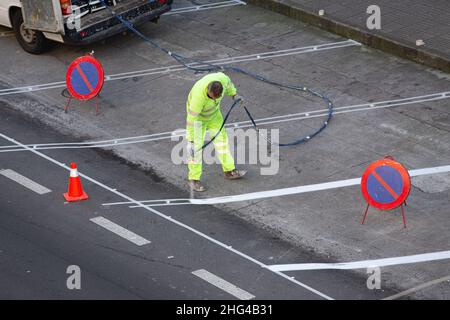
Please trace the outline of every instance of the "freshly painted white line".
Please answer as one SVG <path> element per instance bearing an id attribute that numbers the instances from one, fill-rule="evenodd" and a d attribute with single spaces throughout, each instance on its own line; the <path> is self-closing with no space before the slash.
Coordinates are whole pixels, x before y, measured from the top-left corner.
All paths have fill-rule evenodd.
<path id="1" fill-rule="evenodd" d="M 356 178 L 354 179 L 343 180 L 337 181 L 317 184 L 302 186 L 278 189 L 236 195 L 201 199 L 184 199 L 184 204 L 205 205 L 221 204 L 228 203 L 261 199 L 298 194 L 327 190 L 351 186 L 359 185 L 362 178 Z M 161 200 L 156 200 L 140 201 L 144 204 L 150 203 L 149 206 L 153 206 L 152 202 L 147 202 L 150 201 L 156 202 L 160 206 L 172 206 L 172 199 L 163 199 Z M 130 206 L 130 208 L 137 208 L 137 206 Z M 181 204 L 180 200 L 177 200 L 178 204 Z M 132 204 L 130 203 L 120 203 L 123 204 Z"/>
<path id="2" fill-rule="evenodd" d="M 89 220 L 91 221 L 115 234 L 116 234 L 125 239 L 139 246 L 142 246 L 151 243 L 150 241 L 128 230 L 117 224 L 116 224 L 109 220 L 103 217 L 96 217 Z"/>
<path id="3" fill-rule="evenodd" d="M 450 259 L 450 250 L 430 253 L 390 258 L 382 259 L 340 263 L 314 263 L 290 264 L 272 265 L 268 267 L 272 270 L 283 272 L 292 271 L 315 270 L 323 270 L 334 269 L 339 270 L 362 269 L 373 267 L 382 267 L 426 262 Z"/>
<path id="4" fill-rule="evenodd" d="M 224 249 L 233 253 L 243 258 L 256 264 L 261 267 L 271 271 L 283 278 L 302 287 L 303 288 L 327 300 L 334 300 L 331 297 L 303 283 L 280 272 L 270 270 L 267 265 L 225 244 L 181 222 L 154 209 L 148 207 L 136 200 L 98 181 L 84 174 L 79 172 L 79 176 L 115 194 L 120 197 L 137 205 L 141 205 L 142 208 L 158 216 L 179 226 L 180 227 L 190 231 L 195 234 L 217 245 Z M 69 171 L 71 170 L 68 166 L 38 151 L 33 149 L 2 133 L 0 133 L 0 137 L 29 151 Z"/>
<path id="5" fill-rule="evenodd" d="M 226 292 L 232 295 L 240 300 L 250 300 L 256 297 L 255 296 L 246 291 L 219 277 L 215 275 L 204 269 L 200 269 L 191 273 L 193 274 L 209 283 Z"/>
<path id="6" fill-rule="evenodd" d="M 434 174 L 445 173 L 450 171 L 450 165 L 448 166 L 443 166 L 428 168 L 412 170 L 409 171 L 410 176 L 412 177 L 425 175 Z"/>
<path id="7" fill-rule="evenodd" d="M 361 45 L 352 40 L 345 40 L 345 41 L 302 47 L 291 49 L 280 50 L 254 54 L 220 59 L 206 61 L 206 63 L 213 63 L 217 65 L 224 65 L 236 63 L 268 59 L 313 52 L 317 52 L 353 46 L 357 46 Z M 145 70 L 109 75 L 105 76 L 105 81 L 113 81 L 125 79 L 142 77 L 152 75 L 184 71 L 188 68 L 178 65 L 173 65 L 165 67 L 161 67 Z M 33 92 L 66 87 L 65 81 L 34 85 L 11 88 L 4 89 L 0 89 L 0 96 Z M 190 66 L 203 67 L 204 65 L 197 63 L 191 63 Z"/>
<path id="8" fill-rule="evenodd" d="M 140 205 L 144 204 L 148 206 L 167 206 L 187 204 L 200 205 L 211 205 L 254 200 L 297 194 L 321 191 L 353 186 L 360 185 L 361 181 L 361 178 L 355 178 L 349 179 L 316 184 L 271 190 L 228 196 L 210 198 L 196 199 L 169 199 L 147 200 L 139 201 Z M 409 170 L 410 177 L 450 172 L 450 165 L 443 166 L 428 168 Z M 121 205 L 130 205 L 134 202 L 117 202 L 113 203 L 105 203 L 104 206 Z M 130 208 L 137 208 L 142 206 L 131 205 Z"/>
<path id="9" fill-rule="evenodd" d="M 186 134 L 184 129 L 182 130 L 145 135 L 99 141 L 64 143 L 27 144 L 28 147 L 39 150 L 70 149 L 100 148 L 157 141 L 178 137 L 182 137 Z M 450 98 L 450 92 L 442 92 L 433 94 L 386 101 L 334 108 L 334 115 L 360 111 L 367 111 L 403 105 L 420 103 L 424 102 L 428 102 Z M 301 120 L 305 120 L 313 118 L 326 116 L 328 113 L 328 109 L 322 109 L 292 114 L 256 119 L 255 122 L 260 126 L 277 123 Z M 252 127 L 250 120 L 226 124 L 226 128 L 232 128 L 236 129 Z M 0 146 L 0 153 L 20 151 L 27 151 L 15 145 L 8 146 Z"/>
<path id="10" fill-rule="evenodd" d="M 33 191 L 41 195 L 52 192 L 51 191 L 51 190 L 39 184 L 20 174 L 10 169 L 5 169 L 7 170 L 0 170 L 0 175 L 2 175 Z"/>
<path id="11" fill-rule="evenodd" d="M 208 10 L 221 8 L 240 5 L 246 5 L 246 3 L 241 1 L 231 0 L 229 1 L 224 1 L 216 3 L 213 3 L 195 6 L 183 7 L 179 8 L 175 8 L 168 12 L 162 15 L 167 16 L 168 16 L 176 14 L 187 13 L 191 12 Z"/>
<path id="12" fill-rule="evenodd" d="M 418 286 L 404 291 L 394 295 L 388 297 L 381 300 L 394 300 L 410 294 L 429 287 L 432 286 L 439 284 L 446 281 L 450 283 L 450 276 L 446 276 L 432 281 L 430 281 Z"/>

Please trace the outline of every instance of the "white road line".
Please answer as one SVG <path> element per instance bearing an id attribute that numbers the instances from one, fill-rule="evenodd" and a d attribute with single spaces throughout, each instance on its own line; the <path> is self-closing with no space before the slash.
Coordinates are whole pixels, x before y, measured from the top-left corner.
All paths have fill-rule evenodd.
<path id="1" fill-rule="evenodd" d="M 213 3 L 195 6 L 183 7 L 179 8 L 175 8 L 168 12 L 162 15 L 167 16 L 168 16 L 176 14 L 187 13 L 191 12 L 202 11 L 221 8 L 240 5 L 246 5 L 246 3 L 241 1 L 235 0 L 231 0 L 229 1 L 224 1 L 216 3 Z"/>
<path id="2" fill-rule="evenodd" d="M 291 49 L 274 51 L 254 54 L 234 57 L 206 61 L 207 64 L 191 63 L 187 65 L 197 67 L 206 67 L 210 64 L 220 65 L 261 60 L 301 54 L 348 47 L 361 45 L 351 40 L 341 41 L 341 42 L 325 44 L 321 45 L 304 47 Z M 178 65 L 174 65 L 167 67 L 161 67 L 153 69 L 132 72 L 132 75 L 126 72 L 127 76 L 122 76 L 119 74 L 105 77 L 105 81 L 109 81 L 125 79 L 144 76 L 176 72 L 187 70 L 186 67 Z"/>
<path id="3" fill-rule="evenodd" d="M 8 32 L 0 32 L 0 38 L 3 37 L 10 37 L 14 36 L 14 32 L 10 31 L 6 31 Z"/>
<path id="4" fill-rule="evenodd" d="M 427 168 L 412 170 L 409 171 L 411 177 L 426 175 L 434 174 L 445 173 L 450 171 L 450 165 L 448 166 L 443 166 Z"/>
<path id="5" fill-rule="evenodd" d="M 222 290 L 232 295 L 240 300 L 250 300 L 256 297 L 255 296 L 246 291 L 219 277 L 203 269 L 195 271 L 191 273 L 202 279 Z"/>
<path id="6" fill-rule="evenodd" d="M 432 286 L 439 284 L 446 281 L 450 283 L 450 276 L 446 276 L 446 277 L 441 278 L 431 281 L 425 283 L 416 287 L 409 289 L 394 295 L 388 297 L 381 300 L 394 300 L 410 294 L 429 287 Z"/>
<path id="7" fill-rule="evenodd" d="M 229 246 L 185 224 L 152 208 L 147 207 L 136 200 L 88 176 L 79 172 L 79 176 L 115 194 L 120 197 L 137 205 L 139 205 L 146 210 L 189 231 L 219 246 L 226 250 L 231 252 L 243 258 L 256 264 L 261 267 L 273 272 L 279 276 L 287 280 L 300 286 L 310 292 L 328 300 L 334 300 L 331 297 L 303 283 L 280 272 L 270 270 L 267 265 Z M 69 171 L 71 170 L 68 166 L 38 151 L 28 147 L 14 139 L 0 132 L 0 137 L 29 151 Z"/>
<path id="8" fill-rule="evenodd" d="M 28 147 L 39 150 L 70 149 L 100 148 L 157 141 L 185 136 L 185 129 L 181 130 L 145 135 L 122 138 L 117 138 L 108 140 L 64 143 L 27 144 Z M 435 101 L 450 98 L 450 92 L 441 92 L 434 94 L 391 100 L 334 108 L 334 115 L 342 114 L 352 112 L 376 110 L 383 108 L 387 108 L 404 105 Z M 317 117 L 322 117 L 328 115 L 328 109 L 316 110 L 257 119 L 254 121 L 260 126 L 277 123 L 301 120 L 305 120 Z M 231 128 L 238 129 L 252 127 L 250 120 L 226 124 L 226 128 Z M 11 145 L 7 146 L 0 146 L 0 153 L 20 151 L 26 151 L 26 149 L 21 148 L 16 145 Z"/>
<path id="9" fill-rule="evenodd" d="M 220 65 L 224 65 L 236 63 L 253 61 L 276 58 L 293 55 L 329 50 L 354 46 L 360 46 L 360 44 L 352 40 L 346 40 L 344 41 L 315 45 L 290 49 L 279 50 L 253 54 L 205 61 L 206 63 Z M 122 73 L 105 76 L 105 81 L 113 81 L 132 78 L 137 78 L 152 75 L 176 72 L 187 70 L 188 69 L 178 64 L 165 67 L 160 67 L 151 69 Z M 25 86 L 5 89 L 0 89 L 0 96 L 33 92 L 66 87 L 65 81 Z M 206 65 L 195 63 L 191 63 L 190 66 L 202 67 Z"/>
<path id="10" fill-rule="evenodd" d="M 142 246 L 151 243 L 150 241 L 138 235 L 133 232 L 128 230 L 117 224 L 103 217 L 96 217 L 89 220 L 91 221 L 115 234 L 116 234 L 125 239 L 139 246 Z"/>
<path id="11" fill-rule="evenodd" d="M 382 259 L 340 263 L 314 263 L 292 264 L 270 265 L 269 267 L 271 270 L 283 272 L 292 271 L 317 270 L 327 270 L 332 269 L 339 270 L 364 269 L 374 267 L 382 267 L 426 262 L 450 259 L 450 250 L 430 253 L 390 258 Z"/>
<path id="12" fill-rule="evenodd" d="M 316 184 L 271 190 L 228 196 L 210 198 L 196 199 L 169 199 L 147 200 L 139 201 L 140 205 L 145 204 L 149 206 L 166 206 L 187 204 L 200 205 L 211 205 L 261 199 L 304 193 L 321 191 L 353 186 L 360 185 L 361 181 L 361 178 L 355 178 L 349 179 Z M 450 172 L 450 165 L 443 166 L 428 168 L 409 170 L 410 177 Z M 134 202 L 117 202 L 113 203 L 105 203 L 104 206 L 121 205 L 130 205 Z M 131 205 L 130 208 L 137 208 L 142 206 Z"/>
<path id="13" fill-rule="evenodd" d="M 248 193 L 236 195 L 219 197 L 198 199 L 184 199 L 185 204 L 208 205 L 228 203 L 261 199 L 268 198 L 313 192 L 333 189 L 358 185 L 360 184 L 361 178 L 356 178 L 354 179 L 343 180 L 337 181 L 317 184 L 302 186 L 288 188 L 284 188 L 258 192 Z M 173 200 L 169 199 L 163 199 L 161 200 L 155 200 L 141 201 L 141 203 L 150 203 L 147 201 L 161 202 L 159 206 L 170 206 Z M 179 204 L 181 199 L 176 199 Z M 138 206 L 132 206 L 129 208 L 135 208 Z M 130 202 L 125 204 L 131 204 Z"/>
<path id="14" fill-rule="evenodd" d="M 2 175 L 33 191 L 41 195 L 52 192 L 51 191 L 51 190 L 39 184 L 20 174 L 10 169 L 5 169 L 7 170 L 0 170 L 0 175 Z"/>

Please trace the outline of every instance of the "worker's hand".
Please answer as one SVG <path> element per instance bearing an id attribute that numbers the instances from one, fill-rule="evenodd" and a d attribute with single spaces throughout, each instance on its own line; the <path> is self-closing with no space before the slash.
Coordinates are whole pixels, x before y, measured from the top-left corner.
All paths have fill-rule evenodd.
<path id="1" fill-rule="evenodd" d="M 233 96 L 233 100 L 235 101 L 239 101 L 240 99 L 242 105 L 244 102 L 244 101 L 243 97 L 237 94 Z"/>

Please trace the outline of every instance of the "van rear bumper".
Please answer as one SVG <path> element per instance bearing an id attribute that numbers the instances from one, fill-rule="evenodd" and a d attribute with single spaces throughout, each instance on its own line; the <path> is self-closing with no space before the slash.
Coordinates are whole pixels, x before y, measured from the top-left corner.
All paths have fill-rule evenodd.
<path id="1" fill-rule="evenodd" d="M 78 31 L 72 30 L 66 30 L 66 33 L 63 37 L 64 44 L 65 43 L 76 45 L 84 45 L 99 41 L 128 30 L 126 26 L 115 17 L 111 15 L 111 17 L 105 20 L 102 20 Z M 165 4 L 156 8 L 152 9 L 143 6 L 134 8 L 125 12 L 120 12 L 120 15 L 126 20 L 130 22 L 135 26 L 137 26 L 144 23 L 158 18 L 163 14 L 171 10 L 172 1 L 169 1 Z"/>

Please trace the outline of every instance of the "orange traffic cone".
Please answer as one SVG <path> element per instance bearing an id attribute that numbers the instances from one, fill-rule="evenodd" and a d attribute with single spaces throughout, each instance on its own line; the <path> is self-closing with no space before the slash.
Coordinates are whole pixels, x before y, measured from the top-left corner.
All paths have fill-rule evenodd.
<path id="1" fill-rule="evenodd" d="M 71 168 L 69 182 L 68 192 L 63 194 L 65 198 L 68 202 L 72 202 L 85 200 L 89 198 L 87 194 L 84 192 L 82 187 L 80 178 L 78 174 L 77 167 L 75 163 L 71 163 Z"/>

